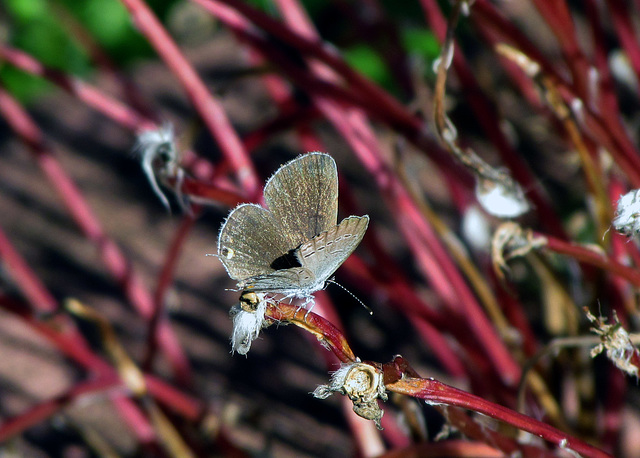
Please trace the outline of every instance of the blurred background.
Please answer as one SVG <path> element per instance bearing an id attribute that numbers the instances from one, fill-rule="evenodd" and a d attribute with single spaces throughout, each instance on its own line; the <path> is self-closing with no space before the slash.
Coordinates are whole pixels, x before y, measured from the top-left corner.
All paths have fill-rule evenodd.
<path id="1" fill-rule="evenodd" d="M 215 257 L 218 231 L 232 205 L 212 200 L 189 222 L 172 190 L 164 188 L 173 208 L 169 214 L 153 191 L 134 151 L 138 129 L 110 117 L 56 83 L 60 74 L 86 83 L 161 124 L 168 121 L 175 127 L 177 148 L 228 171 L 228 161 L 171 69 L 136 26 L 126 2 L 114 0 L 5 0 L 0 6 L 0 85 L 32 118 L 57 165 L 17 136 L 8 111 L 0 119 L 0 372 L 0 451 L 8 456 L 161 456 L 177 454 L 164 444 L 169 433 L 152 422 L 150 431 L 119 399 L 133 397 L 123 384 L 89 385 L 102 379 L 68 351 L 83 340 L 90 354 L 110 361 L 109 341 L 96 321 L 63 310 L 64 302 L 74 297 L 111 326 L 115 339 L 136 364 L 142 367 L 149 349 L 149 322 L 135 305 L 136 286 L 153 298 L 172 247 L 179 246 L 172 280 L 161 298 L 177 346 L 186 358 L 190 375 L 182 377 L 162 353 L 144 370 L 194 401 L 192 416 L 163 406 L 164 414 L 196 455 L 334 456 L 382 453 L 436 438 L 444 423 L 442 416 L 422 403 L 417 409 L 424 422 L 423 438 L 413 438 L 400 402 L 385 403 L 385 433 L 377 433 L 368 422 L 356 418 L 338 394 L 320 402 L 309 394 L 338 367 L 313 337 L 292 326 L 273 326 L 263 331 L 247 356 L 230 355 L 230 308 L 237 300 L 234 284 Z M 369 168 L 353 154 L 350 142 L 326 118 L 303 79 L 293 82 L 275 61 L 255 59 L 255 50 L 195 1 L 148 1 L 152 10 L 219 103 L 248 150 L 261 185 L 280 165 L 304 152 L 306 145 L 319 145 L 336 159 L 341 181 L 340 216 L 370 214 L 373 234 L 356 253 L 374 272 L 379 266 L 374 237 L 417 297 L 446 318 L 441 290 L 434 289 L 401 229 L 403 219 Z M 499 221 L 475 207 L 472 176 L 445 156 L 422 151 L 401 126 L 374 116 L 371 122 L 382 158 L 425 200 L 459 242 L 492 290 L 511 324 L 523 319 L 536 339 L 531 354 L 556 337 L 589 335 L 589 325 L 579 307 L 590 306 L 595 314 L 622 309 L 631 332 L 637 324 L 636 289 L 557 255 L 545 257 L 541 265 L 516 260 L 508 277 L 511 286 L 505 289 L 491 272 L 489 240 Z M 569 241 L 603 245 L 579 155 L 559 121 L 529 86 L 521 93 L 472 19 L 462 18 L 455 33 L 477 88 L 452 71 L 445 105 L 462 139 L 492 165 L 503 165 L 495 144 L 468 103 L 475 97 L 486 97 L 500 130 L 545 196 Z M 424 136 L 436 145 L 432 121 L 434 62 L 440 54 L 440 41 L 424 17 L 431 7 L 450 13 L 450 2 L 334 1 L 299 1 L 321 36 L 349 66 L 398 101 L 414 118 L 424 122 Z M 395 290 L 378 277 L 379 288 L 360 280 L 356 269 L 345 266 L 335 278 L 375 311 L 372 317 L 349 294 L 331 285 L 327 289 L 351 347 L 361 359 L 385 362 L 401 353 L 423 377 L 433 377 L 506 405 L 499 395 L 500 377 L 483 380 L 473 369 L 465 377 L 453 376 L 425 341 L 424 329 L 409 307 L 390 306 Z M 543 360 L 541 370 L 572 434 L 598 443 L 621 456 L 640 453 L 639 393 L 634 379 L 622 376 L 603 358 L 593 361 L 585 348 Z M 608 82 L 631 148 L 637 148 L 638 116 L 637 74 L 613 28 L 619 7 L 564 2 L 584 54 L 610 70 Z M 551 24 L 537 3 L 498 1 L 495 7 L 563 77 L 571 73 L 570 60 L 555 33 L 564 23 Z M 624 176 L 624 165 L 597 138 L 586 139 L 613 204 L 618 189 L 634 187 Z M 71 179 L 95 219 L 86 217 L 77 203 L 64 202 L 54 178 L 58 170 Z M 461 342 L 444 327 L 443 338 L 468 368 L 476 359 L 473 343 Z M 309 68 L 294 45 L 269 36 L 269 44 L 305 71 Z M 49 69 L 44 78 L 18 68 L 15 49 Z M 279 21 L 285 2 L 242 2 Z M 521 223 L 546 232 L 552 224 L 534 206 Z M 275 103 L 267 77 L 274 76 L 290 93 L 286 103 Z M 515 359 L 523 366 L 531 355 L 509 341 Z M 607 9 L 601 23 L 594 25 L 591 7 Z M 514 318 L 507 308 L 517 301 L 526 315 Z M 604 427 L 604 412 L 613 413 L 615 426 Z M 605 244 L 602 249 L 618 259 L 628 259 Z M 142 397 L 134 402 L 144 413 L 149 399 Z M 542 407 L 526 413 L 548 420 Z M 51 334 L 72 336 L 67 347 Z M 627 6 L 636 25 L 639 6 Z M 507 392 L 515 409 L 515 383 Z M 76 220 L 96 222 L 80 228 Z M 112 241 L 124 257 L 113 254 Z"/>

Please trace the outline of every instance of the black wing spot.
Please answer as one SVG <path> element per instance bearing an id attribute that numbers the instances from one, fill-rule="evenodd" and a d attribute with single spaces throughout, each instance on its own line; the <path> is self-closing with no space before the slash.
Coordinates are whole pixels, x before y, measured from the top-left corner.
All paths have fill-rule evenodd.
<path id="1" fill-rule="evenodd" d="M 295 267 L 302 267 L 298 259 L 295 254 L 297 248 L 288 251 L 288 252 L 277 258 L 270 264 L 270 267 L 275 270 L 281 270 L 290 268 Z"/>

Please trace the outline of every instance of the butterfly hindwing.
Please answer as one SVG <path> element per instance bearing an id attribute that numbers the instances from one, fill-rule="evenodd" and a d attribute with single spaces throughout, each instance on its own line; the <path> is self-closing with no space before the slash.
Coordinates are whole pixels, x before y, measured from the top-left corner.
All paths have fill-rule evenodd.
<path id="1" fill-rule="evenodd" d="M 350 255 L 357 247 L 363 238 L 369 223 L 369 216 L 351 216 L 344 219 L 341 223 L 322 233 L 302 245 L 296 253 L 301 265 L 314 273 L 317 282 L 324 283 Z"/>
<path id="2" fill-rule="evenodd" d="M 275 292 L 285 294 L 292 294 L 296 295 L 299 291 L 305 291 L 313 288 L 316 277 L 310 270 L 303 267 L 295 267 L 276 271 L 266 275 L 261 275 L 245 279 L 237 285 L 245 291 L 262 291 Z"/>

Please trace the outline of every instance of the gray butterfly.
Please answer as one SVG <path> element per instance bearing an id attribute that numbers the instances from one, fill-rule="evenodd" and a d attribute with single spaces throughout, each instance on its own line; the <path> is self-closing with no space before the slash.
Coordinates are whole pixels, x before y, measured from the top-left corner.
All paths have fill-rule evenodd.
<path id="1" fill-rule="evenodd" d="M 253 204 L 242 204 L 233 210 L 222 227 L 218 241 L 218 256 L 231 278 L 238 281 L 237 286 L 242 291 L 241 306 L 248 311 L 254 310 L 258 300 L 255 292 L 271 292 L 312 301 L 312 293 L 321 289 L 329 278 L 356 248 L 361 241 L 368 226 L 369 216 L 350 216 L 337 224 L 338 198 L 338 178 L 336 164 L 332 157 L 323 153 L 310 153 L 298 157 L 284 165 L 267 181 L 264 190 L 264 199 L 269 209 Z"/>

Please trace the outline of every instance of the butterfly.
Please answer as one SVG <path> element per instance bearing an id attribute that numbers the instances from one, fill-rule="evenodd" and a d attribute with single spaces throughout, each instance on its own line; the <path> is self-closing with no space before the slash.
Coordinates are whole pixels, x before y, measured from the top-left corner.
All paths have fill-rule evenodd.
<path id="1" fill-rule="evenodd" d="M 242 291 L 240 302 L 244 310 L 254 310 L 260 300 L 256 293 L 279 293 L 288 297 L 304 298 L 307 304 L 313 300 L 313 293 L 323 288 L 329 278 L 357 247 L 363 238 L 369 223 L 369 216 L 350 216 L 337 223 L 338 205 L 338 177 L 336 164 L 332 157 L 324 153 L 313 152 L 298 157 L 280 167 L 267 182 L 264 189 L 264 200 L 268 208 L 253 204 L 242 204 L 231 211 L 221 229 L 218 241 L 218 256 L 231 278 L 237 281 L 237 288 Z"/>

